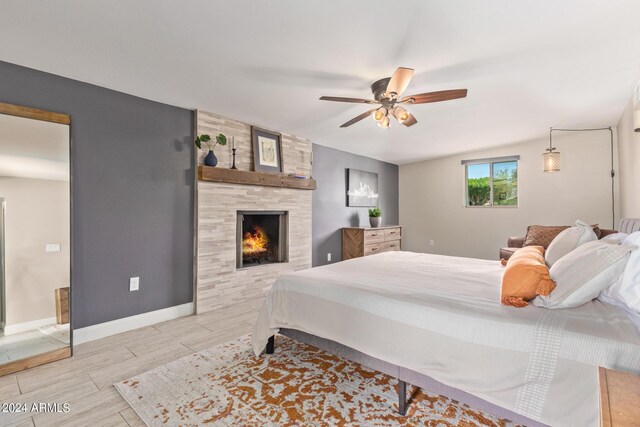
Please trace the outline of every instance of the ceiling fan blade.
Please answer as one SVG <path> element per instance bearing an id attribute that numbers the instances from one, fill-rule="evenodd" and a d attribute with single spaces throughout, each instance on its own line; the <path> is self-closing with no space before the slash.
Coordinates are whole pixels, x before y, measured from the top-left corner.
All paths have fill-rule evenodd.
<path id="1" fill-rule="evenodd" d="M 463 98 L 467 96 L 467 89 L 457 89 L 455 90 L 448 90 L 425 93 L 403 97 L 400 102 L 408 102 L 414 104 L 437 102 Z"/>
<path id="2" fill-rule="evenodd" d="M 392 76 L 386 89 L 385 96 L 390 97 L 391 93 L 395 93 L 397 97 L 402 94 L 409 84 L 414 74 L 414 70 L 410 68 L 399 67 Z"/>
<path id="3" fill-rule="evenodd" d="M 359 98 L 337 97 L 327 96 L 323 96 L 319 98 L 320 100 L 331 101 L 341 102 L 354 103 L 377 104 L 378 102 L 374 100 L 363 99 Z"/>
<path id="4" fill-rule="evenodd" d="M 406 126 L 409 127 L 417 123 L 417 119 L 411 114 L 409 114 L 409 117 L 401 123 Z"/>
<path id="5" fill-rule="evenodd" d="M 372 109 L 359 115 L 348 121 L 339 127 L 343 128 L 348 127 L 364 119 L 372 114 L 377 109 Z"/>

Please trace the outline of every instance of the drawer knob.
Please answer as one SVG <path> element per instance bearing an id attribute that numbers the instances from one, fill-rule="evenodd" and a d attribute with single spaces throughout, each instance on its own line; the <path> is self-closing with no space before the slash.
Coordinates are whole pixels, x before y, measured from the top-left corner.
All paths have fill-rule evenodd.
<path id="1" fill-rule="evenodd" d="M 375 251 L 379 248 L 373 248 L 370 250 Z"/>
<path id="2" fill-rule="evenodd" d="M 389 246 L 392 247 L 392 248 L 396 246 L 395 244 Z"/>

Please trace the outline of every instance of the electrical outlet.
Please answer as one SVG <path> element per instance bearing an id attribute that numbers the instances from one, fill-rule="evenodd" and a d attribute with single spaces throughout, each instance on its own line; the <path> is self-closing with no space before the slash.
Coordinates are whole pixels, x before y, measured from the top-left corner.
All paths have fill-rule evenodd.
<path id="1" fill-rule="evenodd" d="M 327 253 L 327 261 L 330 262 L 331 262 L 332 258 L 332 254 L 331 253 Z"/>
<path id="2" fill-rule="evenodd" d="M 435 240 L 431 239 L 429 242 L 430 246 L 435 246 Z"/>
<path id="3" fill-rule="evenodd" d="M 61 245 L 59 244 L 46 244 L 45 249 L 46 252 L 60 252 L 61 250 Z"/>
<path id="4" fill-rule="evenodd" d="M 138 291 L 139 289 L 140 280 L 139 277 L 132 277 L 131 279 L 130 277 L 129 290 L 130 291 Z"/>

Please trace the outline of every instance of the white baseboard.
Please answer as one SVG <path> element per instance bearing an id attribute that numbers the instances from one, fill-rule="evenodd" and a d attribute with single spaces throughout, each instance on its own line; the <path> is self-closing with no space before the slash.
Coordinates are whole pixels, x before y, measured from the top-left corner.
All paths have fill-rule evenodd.
<path id="1" fill-rule="evenodd" d="M 194 314 L 194 303 L 187 303 L 180 305 L 128 317 L 73 330 L 73 341 L 74 345 L 80 344 L 99 339 L 109 336 L 170 320 Z"/>
<path id="2" fill-rule="evenodd" d="M 56 316 L 51 318 L 39 319 L 37 320 L 21 323 L 9 325 L 6 325 L 4 329 L 4 334 L 6 336 L 29 331 L 37 329 L 41 327 L 50 325 L 57 324 L 57 320 Z"/>

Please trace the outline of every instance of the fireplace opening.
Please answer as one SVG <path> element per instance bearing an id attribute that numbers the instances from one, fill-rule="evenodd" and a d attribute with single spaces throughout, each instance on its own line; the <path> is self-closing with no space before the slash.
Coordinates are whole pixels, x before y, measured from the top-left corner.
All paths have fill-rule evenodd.
<path id="1" fill-rule="evenodd" d="M 272 263 L 287 262 L 288 254 L 287 241 L 288 213 L 284 211 L 238 211 L 237 216 L 237 237 L 236 241 L 237 253 L 237 268 L 243 268 Z"/>

